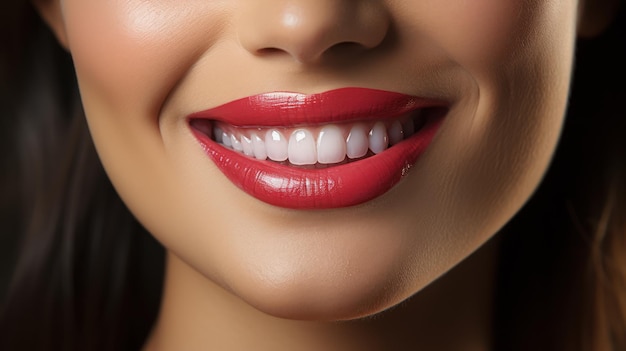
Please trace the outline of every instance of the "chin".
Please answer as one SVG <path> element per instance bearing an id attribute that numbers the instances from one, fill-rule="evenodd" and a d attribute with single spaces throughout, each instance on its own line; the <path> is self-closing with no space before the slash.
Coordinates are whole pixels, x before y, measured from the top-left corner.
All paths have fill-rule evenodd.
<path id="1" fill-rule="evenodd" d="M 391 283 L 376 277 L 370 281 L 343 279 L 336 281 L 331 278 L 321 279 L 307 278 L 299 279 L 295 276 L 293 280 L 280 283 L 272 283 L 265 281 L 259 281 L 250 289 L 233 292 L 246 303 L 261 312 L 278 318 L 307 321 L 336 321 L 351 320 L 365 317 L 376 314 L 396 305 L 410 296 L 407 292 L 408 288 L 401 284 Z"/>
<path id="2" fill-rule="evenodd" d="M 408 233 L 400 231 L 362 230 L 353 231 L 343 230 L 341 234 L 333 232 L 317 232 L 280 233 L 272 238 L 265 237 L 249 244 L 250 251 L 240 251 L 235 256 L 241 258 L 236 262 L 229 262 L 229 269 L 219 269 L 229 273 L 219 280 L 228 291 L 259 311 L 280 318 L 314 321 L 333 321 L 357 319 L 381 312 L 401 302 L 427 285 L 448 268 L 452 263 L 430 258 L 425 250 L 416 250 L 413 245 L 406 245 Z M 421 268 L 415 268 L 415 263 L 423 259 L 430 261 L 420 263 Z"/>

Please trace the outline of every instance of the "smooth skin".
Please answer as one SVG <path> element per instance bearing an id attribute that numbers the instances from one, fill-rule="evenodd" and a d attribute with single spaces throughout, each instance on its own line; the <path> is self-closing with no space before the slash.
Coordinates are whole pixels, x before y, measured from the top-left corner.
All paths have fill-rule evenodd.
<path id="1" fill-rule="evenodd" d="M 423 0 L 417 1 L 385 0 L 188 0 L 37 0 L 38 9 L 73 57 L 90 130 L 107 174 L 131 211 L 168 250 L 165 290 L 160 317 L 147 344 L 147 350 L 377 350 L 382 349 L 489 350 L 495 243 L 484 245 L 522 206 L 539 184 L 555 148 L 564 119 L 578 19 L 585 7 L 576 0 Z M 186 115 L 254 94 L 276 91 L 315 93 L 348 86 L 382 89 L 449 101 L 451 109 L 437 136 L 411 173 L 390 192 L 368 203 L 350 208 L 321 211 L 286 210 L 262 203 L 233 186 L 209 160 L 189 130 Z M 583 18 L 581 32 L 591 35 L 602 28 L 608 11 L 593 11 L 592 18 Z M 399 308 L 385 311 L 414 295 Z M 475 255 L 459 264 L 483 245 Z"/>

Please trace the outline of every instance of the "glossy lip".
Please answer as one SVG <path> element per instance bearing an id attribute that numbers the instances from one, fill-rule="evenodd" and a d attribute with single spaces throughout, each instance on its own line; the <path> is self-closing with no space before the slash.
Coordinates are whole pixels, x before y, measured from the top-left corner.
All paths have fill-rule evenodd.
<path id="1" fill-rule="evenodd" d="M 443 118 L 439 116 L 428 119 L 425 125 L 411 137 L 376 155 L 353 162 L 320 169 L 308 169 L 280 164 L 268 160 L 260 161 L 219 145 L 206 134 L 192 127 L 192 132 L 210 158 L 230 181 L 248 194 L 268 204 L 291 209 L 325 209 L 346 207 L 360 204 L 381 196 L 392 188 L 406 175 L 431 142 Z M 224 122 L 236 126 L 262 126 L 285 127 L 350 121 L 394 118 L 422 108 L 433 107 L 447 107 L 441 100 L 425 99 L 394 92 L 361 88 L 343 88 L 318 94 L 309 95 L 287 92 L 275 92 L 252 96 L 230 102 L 212 109 L 192 114 L 188 117 L 188 122 L 200 118 Z"/>
<path id="2" fill-rule="evenodd" d="M 202 118 L 221 121 L 239 127 L 268 126 L 290 127 L 300 125 L 312 125 L 328 123 L 337 123 L 355 120 L 387 119 L 399 116 L 421 108 L 447 105 L 440 100 L 421 98 L 394 92 L 363 88 L 342 88 L 317 94 L 306 95 L 301 93 L 287 92 L 271 92 L 242 98 L 211 109 L 191 114 L 188 119 Z"/>

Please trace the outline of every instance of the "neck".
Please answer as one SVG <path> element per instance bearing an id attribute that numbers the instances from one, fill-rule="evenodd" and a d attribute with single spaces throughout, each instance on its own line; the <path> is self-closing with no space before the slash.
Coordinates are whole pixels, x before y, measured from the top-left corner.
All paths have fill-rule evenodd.
<path id="1" fill-rule="evenodd" d="M 497 244 L 492 240 L 470 257 L 432 284 L 401 305 L 372 317 L 358 320 L 341 322 L 318 322 L 296 321 L 276 318 L 258 311 L 216 285 L 172 254 L 168 253 L 164 292 L 159 318 L 145 347 L 145 351 L 176 350 L 232 350 L 236 349 L 257 350 L 370 350 L 490 350 L 492 304 Z"/>

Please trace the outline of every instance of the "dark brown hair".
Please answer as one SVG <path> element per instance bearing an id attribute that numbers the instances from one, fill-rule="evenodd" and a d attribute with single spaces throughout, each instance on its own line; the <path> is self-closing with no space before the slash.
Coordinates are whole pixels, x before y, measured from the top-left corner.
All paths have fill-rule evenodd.
<path id="1" fill-rule="evenodd" d="M 28 1 L 4 2 L 0 22 L 2 35 L 6 35 L 1 58 L 0 102 L 3 107 L 1 138 L 1 204 L 2 256 L 10 255 L 1 267 L 9 267 L 10 279 L 0 310 L 0 350 L 109 350 L 140 349 L 158 311 L 163 269 L 163 251 L 136 221 L 123 204 L 111 186 L 98 159 L 84 119 L 69 53 L 61 49 L 46 26 L 41 22 Z M 2 279 L 1 287 L 7 286 L 7 279 Z"/>
<path id="2" fill-rule="evenodd" d="M 131 215 L 112 188 L 97 157 L 85 123 L 69 54 L 62 50 L 26 0 L 10 0 L 0 5 L 0 21 L 3 51 L 0 57 L 0 195 L 0 350 L 139 350 L 154 322 L 158 310 L 163 272 L 163 250 Z M 495 312 L 495 350 L 561 350 L 606 351 L 626 350 L 626 107 L 626 65 L 625 12 L 623 5 L 616 21 L 600 38 L 578 42 L 573 88 L 566 125 L 554 161 L 536 194 L 503 230 Z"/>
<path id="3" fill-rule="evenodd" d="M 496 344 L 499 350 L 558 350 L 611 351 L 626 350 L 626 110 L 624 103 L 626 96 L 626 9 L 622 0 L 620 11 L 611 27 L 598 38 L 580 39 L 577 44 L 572 86 L 566 122 L 554 159 L 541 185 L 527 204 L 502 231 L 502 244 L 499 268 L 496 310 Z"/>

